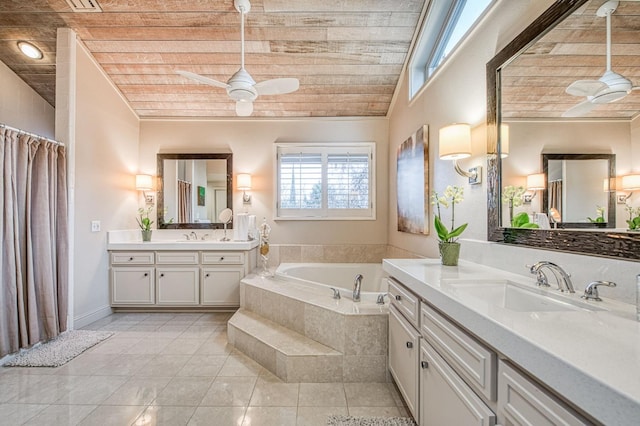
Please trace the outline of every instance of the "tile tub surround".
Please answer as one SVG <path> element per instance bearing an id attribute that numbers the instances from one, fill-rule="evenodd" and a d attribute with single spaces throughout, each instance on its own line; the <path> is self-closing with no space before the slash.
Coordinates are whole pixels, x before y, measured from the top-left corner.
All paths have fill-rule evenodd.
<path id="1" fill-rule="evenodd" d="M 188 425 L 249 426 L 263 425 L 286 426 L 325 426 L 327 415 L 408 416 L 406 407 L 393 383 L 284 383 L 265 369 L 228 345 L 226 334 L 226 323 L 231 314 L 225 313 L 117 313 L 90 324 L 87 329 L 115 331 L 114 336 L 85 352 L 63 366 L 55 368 L 0 368 L 0 424 L 5 425 L 169 425 L 173 426 Z"/>
<path id="2" fill-rule="evenodd" d="M 635 319 L 635 306 L 612 300 L 591 303 L 605 310 L 599 311 L 535 312 L 516 312 L 501 308 L 488 299 L 479 304 L 471 304 L 460 297 L 443 279 L 465 279 L 469 280 L 488 279 L 507 279 L 534 287 L 532 278 L 461 260 L 459 267 L 443 267 L 436 259 L 389 259 L 384 261 L 384 269 L 416 294 L 425 299 L 499 353 L 503 355 L 572 404 L 604 424 L 636 424 L 640 414 L 640 325 Z M 580 293 L 567 296 L 580 300 Z"/>
<path id="3" fill-rule="evenodd" d="M 365 302 L 355 303 L 345 298 L 336 301 L 325 288 L 309 288 L 284 279 L 276 278 L 266 278 L 250 275 L 241 281 L 240 294 L 241 309 L 229 322 L 229 342 L 284 380 L 323 382 L 339 381 L 346 382 L 385 382 L 389 380 L 387 369 L 388 337 L 388 307 Z M 316 348 L 316 352 L 311 352 L 316 344 L 321 346 Z"/>

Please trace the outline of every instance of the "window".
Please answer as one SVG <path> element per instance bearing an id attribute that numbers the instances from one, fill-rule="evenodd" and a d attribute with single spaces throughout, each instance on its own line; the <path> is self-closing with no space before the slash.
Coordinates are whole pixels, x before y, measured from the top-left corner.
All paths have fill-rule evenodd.
<path id="1" fill-rule="evenodd" d="M 410 63 L 410 99 L 414 96 L 450 55 L 465 37 L 473 26 L 495 0 L 432 0 Z"/>
<path id="2" fill-rule="evenodd" d="M 375 219 L 374 186 L 375 169 L 374 164 L 374 143 L 320 145 L 316 144 L 276 144 L 277 154 L 277 219 L 305 219 L 309 220 L 328 219 Z"/>

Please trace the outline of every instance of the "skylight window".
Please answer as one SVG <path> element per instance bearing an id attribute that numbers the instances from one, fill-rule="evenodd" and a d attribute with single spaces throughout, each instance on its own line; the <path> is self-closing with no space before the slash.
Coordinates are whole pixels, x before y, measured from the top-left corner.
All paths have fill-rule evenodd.
<path id="1" fill-rule="evenodd" d="M 455 50 L 460 43 L 467 35 L 478 20 L 495 0 L 432 0 L 410 63 L 410 99 L 418 92 L 435 72 Z"/>

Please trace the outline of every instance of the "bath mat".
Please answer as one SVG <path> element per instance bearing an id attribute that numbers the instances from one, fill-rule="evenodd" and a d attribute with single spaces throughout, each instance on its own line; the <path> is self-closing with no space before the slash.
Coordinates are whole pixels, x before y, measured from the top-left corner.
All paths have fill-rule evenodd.
<path id="1" fill-rule="evenodd" d="M 388 418 L 382 417 L 359 417 L 339 415 L 330 415 L 327 419 L 327 426 L 417 426 L 413 419 L 405 417 L 392 417 Z"/>
<path id="2" fill-rule="evenodd" d="M 55 367 L 63 365 L 94 345 L 112 336 L 114 332 L 85 330 L 70 330 L 47 342 L 26 350 L 22 351 L 11 360 L 3 365 L 7 367 Z"/>

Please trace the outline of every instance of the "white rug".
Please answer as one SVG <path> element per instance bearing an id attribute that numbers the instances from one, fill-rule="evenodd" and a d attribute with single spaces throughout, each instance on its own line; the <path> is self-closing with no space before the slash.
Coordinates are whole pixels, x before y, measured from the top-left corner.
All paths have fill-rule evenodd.
<path id="1" fill-rule="evenodd" d="M 358 417 L 339 415 L 330 415 L 327 420 L 327 426 L 416 426 L 416 424 L 411 418 L 401 417 L 393 417 L 389 418 L 379 417 Z"/>
<path id="2" fill-rule="evenodd" d="M 13 359 L 4 364 L 4 366 L 11 367 L 55 367 L 60 366 L 68 362 L 89 348 L 110 337 L 114 334 L 113 332 L 85 330 L 70 330 L 49 341 L 29 349 L 20 351 Z"/>

